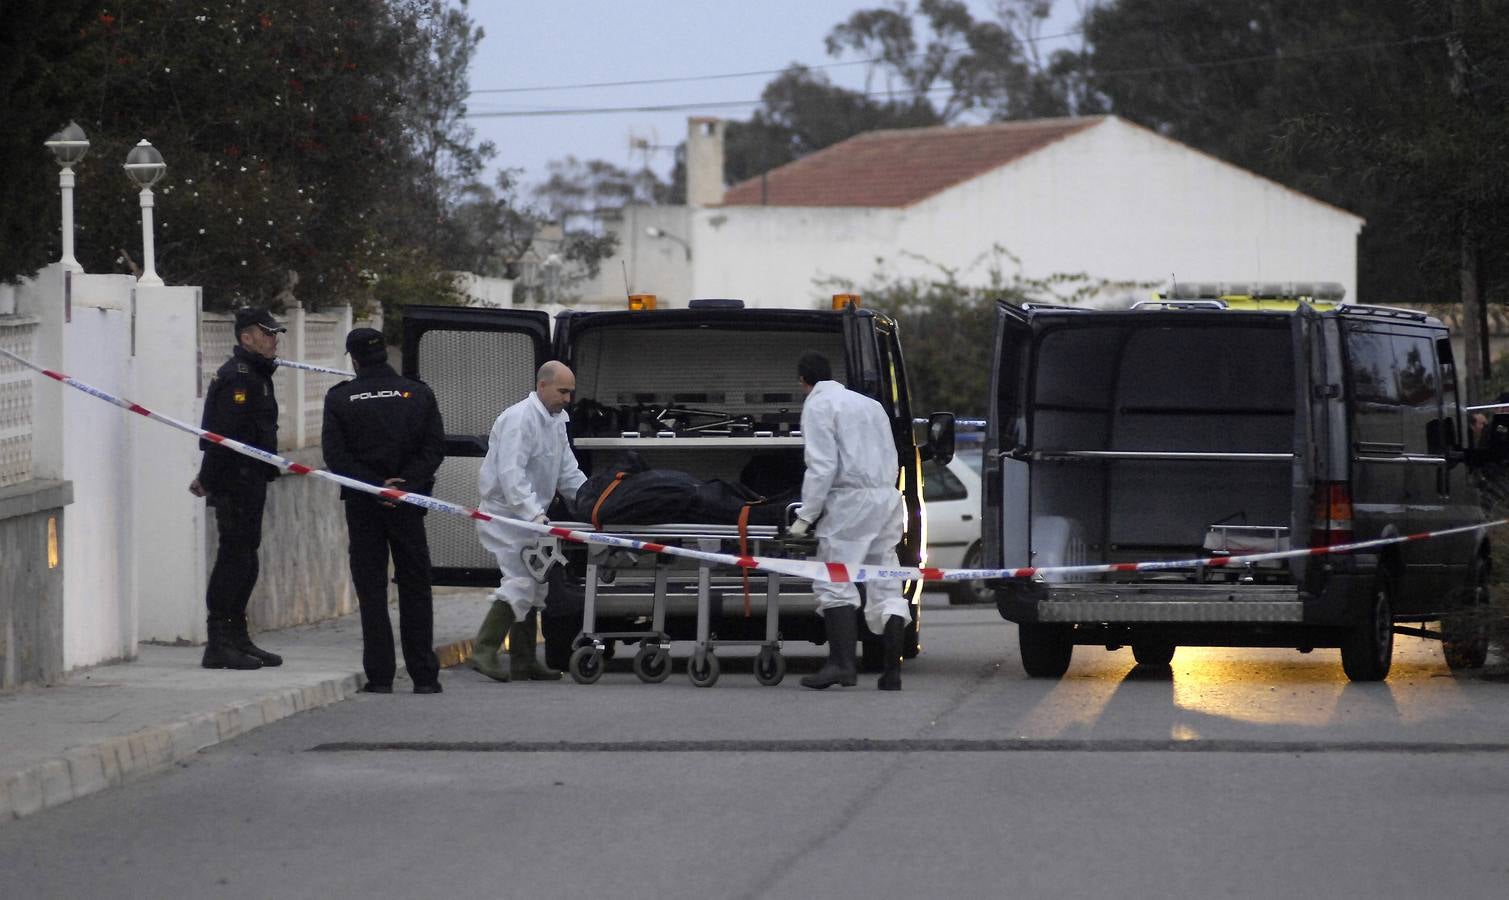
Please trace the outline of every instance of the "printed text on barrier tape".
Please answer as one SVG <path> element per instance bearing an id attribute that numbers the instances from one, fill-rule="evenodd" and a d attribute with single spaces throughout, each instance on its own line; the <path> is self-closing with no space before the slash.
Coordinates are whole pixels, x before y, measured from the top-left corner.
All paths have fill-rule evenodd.
<path id="1" fill-rule="evenodd" d="M 313 364 L 284 359 L 280 357 L 275 359 L 276 366 L 341 376 L 348 378 L 354 378 L 356 373 L 337 369 L 324 367 Z"/>
<path id="2" fill-rule="evenodd" d="M 111 404 L 197 436 L 297 475 L 310 475 L 387 499 L 483 521 L 492 521 L 569 541 L 677 556 L 745 569 L 757 569 L 814 581 L 849 582 L 915 580 L 952 582 L 994 579 L 1019 579 L 1064 575 L 1113 574 L 1192 568 L 1232 568 L 1272 560 L 1346 553 L 1503 526 L 1509 518 L 1449 529 L 1336 545 L 1245 555 L 1168 561 L 997 569 L 952 569 L 862 566 L 716 553 L 666 545 L 603 533 L 588 533 L 496 515 L 420 494 L 371 485 L 345 476 L 299 464 L 275 454 L 190 425 L 113 396 L 86 383 L 36 365 L 0 347 L 0 354 L 44 375 Z"/>

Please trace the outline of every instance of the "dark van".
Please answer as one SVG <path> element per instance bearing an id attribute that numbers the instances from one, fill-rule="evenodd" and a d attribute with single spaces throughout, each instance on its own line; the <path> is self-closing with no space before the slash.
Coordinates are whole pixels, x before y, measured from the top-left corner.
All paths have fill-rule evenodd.
<path id="1" fill-rule="evenodd" d="M 1386 678 L 1396 631 L 1441 638 L 1452 668 L 1481 667 L 1487 653 L 1486 586 L 1490 557 L 1484 517 L 1468 468 L 1469 442 L 1447 328 L 1440 321 L 1415 311 L 1341 304 L 1338 285 L 1194 285 L 1167 299 L 1120 311 L 1000 305 L 985 468 L 983 527 L 987 566 L 1004 567 L 1172 561 L 1341 544 L 1470 526 L 1453 535 L 1343 554 L 1301 556 L 1240 567 L 1208 567 L 997 582 L 996 600 L 1002 616 L 1018 624 L 1022 661 L 1030 676 L 1055 678 L 1067 671 L 1075 645 L 1131 646 L 1138 664 L 1167 665 L 1180 645 L 1339 647 L 1344 671 L 1355 682 Z"/>
<path id="2" fill-rule="evenodd" d="M 836 380 L 879 401 L 890 416 L 908 517 L 898 555 L 903 566 L 918 566 L 925 539 L 920 467 L 923 459 L 952 457 L 952 416 L 939 414 L 936 439 L 915 440 L 905 366 L 896 323 L 879 311 L 857 307 L 848 294 L 835 297 L 833 310 L 746 308 L 737 300 L 692 300 L 687 308 L 655 309 L 653 299 L 634 296 L 634 308 L 600 311 L 565 310 L 552 319 L 543 311 L 408 305 L 404 312 L 404 372 L 433 386 L 447 430 L 447 457 L 437 476 L 436 495 L 476 505 L 478 473 L 496 415 L 534 389 L 535 369 L 552 358 L 574 369 L 578 388 L 568 427 L 577 461 L 589 476 L 605 469 L 625 450 L 637 451 L 650 466 L 693 473 L 699 478 L 750 482 L 752 469 L 799 488 L 803 469 L 797 360 L 806 349 L 822 351 L 833 364 Z M 481 547 L 471 521 L 432 515 L 426 519 L 436 584 L 496 586 L 499 576 L 493 557 Z M 547 658 L 563 669 L 580 625 L 586 554 L 579 547 L 567 547 L 568 569 L 552 587 L 544 618 Z M 721 640 L 757 639 L 764 631 L 763 616 L 746 616 L 744 584 L 738 575 L 714 577 L 713 629 Z M 601 633 L 643 630 L 650 602 L 641 589 L 599 583 L 593 610 Z M 823 641 L 824 634 L 810 584 L 784 580 L 780 587 L 780 626 L 783 639 Z M 697 599 L 693 590 L 671 590 L 664 632 L 677 640 L 692 638 Z M 914 612 L 903 655 L 914 658 L 919 649 L 920 580 L 904 586 Z M 866 661 L 877 666 L 880 652 L 877 636 L 865 635 Z"/>

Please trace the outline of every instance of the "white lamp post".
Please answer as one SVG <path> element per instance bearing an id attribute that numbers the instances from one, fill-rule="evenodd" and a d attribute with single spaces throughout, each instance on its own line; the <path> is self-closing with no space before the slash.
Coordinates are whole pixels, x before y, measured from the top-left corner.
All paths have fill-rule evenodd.
<path id="1" fill-rule="evenodd" d="M 686 240 L 680 237 L 669 233 L 655 226 L 647 226 L 644 233 L 652 238 L 665 239 L 681 245 L 684 250 L 686 260 L 690 262 L 692 253 L 690 245 Z"/>
<path id="2" fill-rule="evenodd" d="M 141 186 L 140 197 L 143 233 L 143 270 L 138 279 L 138 285 L 161 286 L 165 283 L 156 273 L 154 258 L 155 253 L 152 212 L 154 205 L 154 198 L 151 188 L 165 173 L 167 168 L 161 155 L 147 140 L 143 139 L 129 152 L 124 168 L 132 181 Z"/>
<path id="3" fill-rule="evenodd" d="M 82 268 L 74 256 L 73 193 L 75 175 L 72 166 L 80 162 L 87 152 L 90 145 L 85 132 L 75 122 L 71 121 L 66 127 L 52 135 L 44 144 L 53 154 L 60 168 L 60 187 L 62 207 L 62 255 L 60 261 L 65 270 L 81 272 Z"/>

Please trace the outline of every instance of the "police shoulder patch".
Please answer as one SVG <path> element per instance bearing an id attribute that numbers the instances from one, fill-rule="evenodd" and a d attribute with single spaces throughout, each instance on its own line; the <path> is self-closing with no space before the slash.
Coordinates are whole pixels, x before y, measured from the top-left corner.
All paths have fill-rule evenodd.
<path id="1" fill-rule="evenodd" d="M 250 374 L 250 367 L 245 363 L 239 363 L 238 361 L 236 368 L 236 372 L 243 374 Z"/>

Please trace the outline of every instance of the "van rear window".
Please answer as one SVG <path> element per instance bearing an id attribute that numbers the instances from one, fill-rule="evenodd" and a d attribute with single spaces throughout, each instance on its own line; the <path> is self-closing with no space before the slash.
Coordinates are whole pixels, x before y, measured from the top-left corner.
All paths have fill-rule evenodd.
<path id="1" fill-rule="evenodd" d="M 1122 411 L 1177 409 L 1190 412 L 1261 411 L 1292 412 L 1294 401 L 1294 364 L 1289 329 L 1267 326 L 1202 324 L 1149 327 L 1112 326 L 1063 328 L 1044 334 L 1039 345 L 1035 402 L 1038 407 L 1118 409 Z"/>

